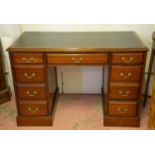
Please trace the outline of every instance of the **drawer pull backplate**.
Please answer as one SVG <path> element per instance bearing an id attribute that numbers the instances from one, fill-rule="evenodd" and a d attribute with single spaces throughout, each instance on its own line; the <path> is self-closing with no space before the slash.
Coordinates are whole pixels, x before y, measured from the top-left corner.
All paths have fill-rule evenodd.
<path id="1" fill-rule="evenodd" d="M 124 91 L 119 91 L 119 94 L 124 97 L 128 96 L 130 92 L 129 91 L 123 92 Z"/>
<path id="2" fill-rule="evenodd" d="M 32 112 L 30 113 L 35 113 L 39 111 L 39 108 L 34 108 L 33 110 L 30 106 L 28 109 L 28 111 Z"/>
<path id="3" fill-rule="evenodd" d="M 126 63 L 130 63 L 135 59 L 132 57 L 128 58 L 128 59 L 124 57 L 122 57 L 122 60 Z"/>
<path id="4" fill-rule="evenodd" d="M 125 79 L 129 79 L 127 78 L 131 77 L 132 73 L 126 73 L 128 74 L 120 73 L 120 76 L 124 78 Z"/>
<path id="5" fill-rule="evenodd" d="M 33 97 L 33 96 L 37 95 L 37 91 L 34 91 L 31 95 L 30 91 L 26 91 L 26 93 L 29 97 Z"/>

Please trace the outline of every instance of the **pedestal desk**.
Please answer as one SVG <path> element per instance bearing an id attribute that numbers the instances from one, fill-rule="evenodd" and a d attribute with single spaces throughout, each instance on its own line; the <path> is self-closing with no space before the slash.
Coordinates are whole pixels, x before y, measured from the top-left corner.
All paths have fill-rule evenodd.
<path id="1" fill-rule="evenodd" d="M 140 126 L 140 101 L 142 84 L 146 60 L 146 56 L 148 49 L 139 38 L 135 32 L 25 32 L 8 48 L 12 69 L 12 73 L 14 81 L 14 86 L 18 113 L 17 120 L 17 124 L 20 126 L 47 126 L 52 125 L 59 90 L 58 92 L 56 70 L 56 66 L 63 65 L 68 65 L 101 66 L 108 65 L 108 80 L 106 93 L 105 95 L 103 88 L 101 92 L 103 99 L 104 126 Z"/>

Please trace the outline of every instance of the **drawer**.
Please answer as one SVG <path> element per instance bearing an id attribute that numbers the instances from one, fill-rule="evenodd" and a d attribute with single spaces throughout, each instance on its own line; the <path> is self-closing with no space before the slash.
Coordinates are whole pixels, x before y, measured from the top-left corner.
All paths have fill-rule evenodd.
<path id="1" fill-rule="evenodd" d="M 141 71 L 142 67 L 140 66 L 112 66 L 111 76 L 111 80 L 114 81 L 139 81 L 141 76 Z"/>
<path id="2" fill-rule="evenodd" d="M 13 54 L 13 63 L 16 64 L 42 64 L 43 62 L 43 55 L 41 54 Z"/>
<path id="3" fill-rule="evenodd" d="M 133 54 L 129 53 L 127 54 L 112 54 L 112 63 L 117 64 L 139 64 L 143 63 L 143 53 L 139 53 L 135 54 L 136 53 Z"/>
<path id="4" fill-rule="evenodd" d="M 37 99 L 41 100 L 42 98 L 42 100 L 46 99 L 46 86 L 44 85 L 17 85 L 17 91 L 19 99 L 33 99 L 37 100 Z"/>
<path id="5" fill-rule="evenodd" d="M 139 90 L 139 85 L 137 84 L 128 84 L 118 83 L 116 84 L 111 84 L 110 87 L 110 98 L 113 99 L 136 99 L 138 98 Z"/>
<path id="6" fill-rule="evenodd" d="M 135 102 L 128 101 L 120 102 L 114 101 L 110 101 L 109 104 L 109 115 L 114 116 L 136 116 L 137 108 L 137 103 Z"/>
<path id="7" fill-rule="evenodd" d="M 20 114 L 23 115 L 47 115 L 47 102 L 45 101 L 21 101 L 19 102 Z"/>
<path id="8" fill-rule="evenodd" d="M 41 82 L 45 81 L 45 75 L 44 66 L 32 66 L 26 65 L 24 66 L 16 66 L 14 67 L 15 75 L 15 80 L 18 82 Z"/>
<path id="9" fill-rule="evenodd" d="M 48 54 L 47 57 L 48 64 L 61 64 L 59 65 L 63 64 L 61 65 L 70 64 L 106 64 L 108 62 L 108 58 L 107 54 L 90 54 L 92 55 L 84 54 L 72 54 L 68 55 L 62 54 Z"/>

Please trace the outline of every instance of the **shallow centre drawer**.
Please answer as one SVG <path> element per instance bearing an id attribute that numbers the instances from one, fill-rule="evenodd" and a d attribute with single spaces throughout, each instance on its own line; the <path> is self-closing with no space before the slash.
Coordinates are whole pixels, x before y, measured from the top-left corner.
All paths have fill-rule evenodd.
<path id="1" fill-rule="evenodd" d="M 42 64 L 43 62 L 43 55 L 41 54 L 13 54 L 13 63 L 16 64 Z"/>
<path id="2" fill-rule="evenodd" d="M 108 62 L 108 58 L 107 54 L 90 54 L 92 55 L 86 54 L 71 54 L 67 55 L 63 54 L 48 54 L 47 57 L 48 64 L 61 64 L 59 65 L 63 64 L 61 65 L 65 64 L 63 65 L 68 64 L 106 64 Z"/>
<path id="3" fill-rule="evenodd" d="M 143 63 L 143 53 L 124 53 L 126 54 L 122 53 L 117 53 L 119 54 L 115 53 L 117 54 L 112 54 L 112 63 L 115 64 L 139 64 Z"/>
<path id="4" fill-rule="evenodd" d="M 114 116 L 136 116 L 137 108 L 137 103 L 132 101 L 123 101 L 125 102 L 119 101 L 110 101 L 109 104 L 109 115 Z"/>
<path id="5" fill-rule="evenodd" d="M 37 101 L 21 101 L 19 102 L 20 112 L 21 115 L 30 115 L 28 116 L 33 115 L 47 115 L 47 101 L 41 101 L 35 100 Z"/>
<path id="6" fill-rule="evenodd" d="M 141 76 L 141 71 L 142 67 L 140 66 L 112 66 L 111 75 L 111 80 L 114 81 L 139 81 Z"/>
<path id="7" fill-rule="evenodd" d="M 126 84 L 118 83 L 116 84 L 111 84 L 110 87 L 110 98 L 113 99 L 136 99 L 138 98 L 139 90 L 139 85 L 137 84 Z"/>
<path id="8" fill-rule="evenodd" d="M 18 66 L 14 67 L 15 73 L 15 78 L 17 82 L 43 82 L 45 79 L 45 75 L 44 66 L 31 66 L 33 65 L 29 66 L 28 65 L 26 66 Z"/>
<path id="9" fill-rule="evenodd" d="M 36 99 L 34 100 L 39 99 L 46 99 L 46 86 L 44 85 L 17 85 L 17 91 L 19 99 Z"/>

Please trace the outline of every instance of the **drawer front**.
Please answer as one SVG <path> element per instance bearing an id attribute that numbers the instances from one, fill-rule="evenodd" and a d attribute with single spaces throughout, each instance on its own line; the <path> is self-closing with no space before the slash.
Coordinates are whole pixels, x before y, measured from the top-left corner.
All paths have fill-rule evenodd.
<path id="1" fill-rule="evenodd" d="M 139 86 L 138 85 L 124 84 L 118 84 L 116 85 L 111 85 L 110 88 L 110 98 L 113 99 L 137 99 L 138 97 L 139 90 Z"/>
<path id="2" fill-rule="evenodd" d="M 140 66 L 112 66 L 111 79 L 113 81 L 139 81 L 141 76 L 141 71 L 142 67 Z"/>
<path id="3" fill-rule="evenodd" d="M 45 101 L 20 101 L 19 104 L 20 110 L 20 114 L 23 115 L 30 115 L 28 116 L 33 115 L 47 115 L 47 102 Z"/>
<path id="4" fill-rule="evenodd" d="M 139 64 L 143 63 L 143 53 L 138 53 L 136 54 L 112 54 L 112 63 L 117 64 Z"/>
<path id="5" fill-rule="evenodd" d="M 47 57 L 48 64 L 61 64 L 59 65 L 63 64 L 61 65 L 66 64 L 106 64 L 108 62 L 108 58 L 107 54 L 93 54 L 89 55 L 85 54 L 72 54 L 68 55 L 62 54 L 48 54 Z"/>
<path id="6" fill-rule="evenodd" d="M 137 103 L 135 102 L 124 102 L 110 101 L 109 104 L 109 115 L 114 116 L 136 116 L 137 108 Z"/>
<path id="7" fill-rule="evenodd" d="M 42 64 L 43 62 L 43 55 L 41 54 L 13 54 L 13 63 L 16 64 Z"/>
<path id="8" fill-rule="evenodd" d="M 44 72 L 45 74 L 44 70 L 44 66 L 30 66 L 26 65 L 28 66 L 18 66 L 14 67 L 15 74 L 15 78 L 17 82 L 41 82 L 45 81 L 45 77 Z"/>
<path id="9" fill-rule="evenodd" d="M 46 89 L 45 85 L 36 85 L 38 86 L 34 85 L 29 85 L 31 86 L 27 85 L 18 85 L 17 87 L 17 91 L 19 99 L 36 99 L 34 100 L 41 99 L 46 99 Z"/>

